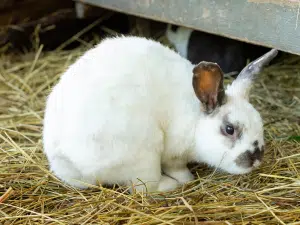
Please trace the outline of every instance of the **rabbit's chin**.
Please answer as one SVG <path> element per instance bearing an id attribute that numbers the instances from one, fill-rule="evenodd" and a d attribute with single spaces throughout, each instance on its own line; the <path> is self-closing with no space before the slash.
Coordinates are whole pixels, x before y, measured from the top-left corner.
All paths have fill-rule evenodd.
<path id="1" fill-rule="evenodd" d="M 247 174 L 255 170 L 261 165 L 261 161 L 256 161 L 253 166 L 246 168 L 239 166 L 234 162 L 235 161 L 230 159 L 226 160 L 226 159 L 222 161 L 222 159 L 213 161 L 214 160 L 208 160 L 210 161 L 204 160 L 202 159 L 198 161 L 209 165 L 210 167 L 215 168 L 219 171 L 225 173 L 233 175 L 240 175 Z M 223 162 L 220 162 L 221 161 Z"/>
<path id="2" fill-rule="evenodd" d="M 232 165 L 224 167 L 221 167 L 220 169 L 225 172 L 233 175 L 240 175 L 247 174 L 251 172 L 257 168 L 257 167 L 262 163 L 258 162 L 257 163 L 255 166 L 247 168 L 245 168 L 238 166 L 234 163 L 232 163 Z"/>
<path id="3" fill-rule="evenodd" d="M 199 162 L 207 164 L 211 167 L 216 169 L 221 172 L 234 175 L 240 175 L 247 174 L 255 170 L 261 165 L 261 161 L 256 161 L 253 165 L 253 166 L 245 168 L 246 167 L 238 166 L 234 159 L 230 158 L 215 157 L 215 159 L 213 159 L 207 160 L 209 159 L 203 157 L 203 155 L 199 156 L 197 157 Z M 213 155 L 210 156 L 213 157 Z"/>

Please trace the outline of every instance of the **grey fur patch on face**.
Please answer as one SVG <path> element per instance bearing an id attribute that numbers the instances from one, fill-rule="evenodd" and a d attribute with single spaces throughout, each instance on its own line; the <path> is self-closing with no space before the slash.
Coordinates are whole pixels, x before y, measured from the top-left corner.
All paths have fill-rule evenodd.
<path id="1" fill-rule="evenodd" d="M 251 153 L 248 149 L 245 153 L 240 154 L 236 160 L 235 159 L 235 163 L 239 166 L 244 168 L 248 168 L 252 166 L 253 164 L 253 162 L 251 158 Z"/>
<path id="2" fill-rule="evenodd" d="M 255 146 L 254 151 L 253 153 L 249 150 L 239 155 L 235 161 L 236 164 L 241 167 L 246 168 L 253 167 L 256 161 L 257 162 L 261 162 L 264 154 L 264 146 L 262 146 L 261 150 L 258 146 L 256 148 Z M 258 143 L 256 144 L 258 145 Z"/>

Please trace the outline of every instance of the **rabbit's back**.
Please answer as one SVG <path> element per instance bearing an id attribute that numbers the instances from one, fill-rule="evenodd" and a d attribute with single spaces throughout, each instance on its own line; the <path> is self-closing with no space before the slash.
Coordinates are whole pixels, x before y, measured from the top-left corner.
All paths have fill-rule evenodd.
<path id="1" fill-rule="evenodd" d="M 83 126 L 89 129 L 99 129 L 99 124 L 95 124 L 95 119 L 106 121 L 108 117 L 120 118 L 129 113 L 133 119 L 140 115 L 150 115 L 160 121 L 164 118 L 156 118 L 170 110 L 174 111 L 176 105 L 180 105 L 180 99 L 187 97 L 194 96 L 193 89 L 191 88 L 192 66 L 189 62 L 181 57 L 171 50 L 156 42 L 142 38 L 135 37 L 127 38 L 122 38 L 109 39 L 105 40 L 97 46 L 87 52 L 62 75 L 60 82 L 54 87 L 53 91 L 50 95 L 48 100 L 53 102 L 47 105 L 57 112 L 56 118 L 61 118 L 60 124 L 69 122 L 73 126 L 65 126 L 64 129 L 73 128 L 67 131 L 69 133 L 78 131 L 74 124 Z M 77 118 L 76 123 L 73 122 L 75 116 Z"/>

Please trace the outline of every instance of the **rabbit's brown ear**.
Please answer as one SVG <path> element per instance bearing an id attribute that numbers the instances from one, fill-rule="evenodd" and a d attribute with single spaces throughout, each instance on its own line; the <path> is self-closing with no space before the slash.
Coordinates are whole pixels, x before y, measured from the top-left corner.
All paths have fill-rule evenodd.
<path id="1" fill-rule="evenodd" d="M 216 63 L 208 62 L 203 61 L 194 67 L 193 72 L 193 79 L 192 83 L 196 95 L 201 102 L 205 108 L 206 113 L 212 113 L 216 108 L 218 106 L 222 105 L 225 97 L 225 93 L 223 83 L 223 73 L 220 67 Z"/>

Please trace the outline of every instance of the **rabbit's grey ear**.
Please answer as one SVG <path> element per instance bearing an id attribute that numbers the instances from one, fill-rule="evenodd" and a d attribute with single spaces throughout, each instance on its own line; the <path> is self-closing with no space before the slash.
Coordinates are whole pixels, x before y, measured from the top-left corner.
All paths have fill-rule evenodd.
<path id="1" fill-rule="evenodd" d="M 224 103 L 225 95 L 223 83 L 223 73 L 220 67 L 216 63 L 208 62 L 203 61 L 194 67 L 193 72 L 193 77 L 192 84 L 196 95 L 200 101 L 203 105 L 205 110 L 208 114 L 212 113 L 216 108 Z"/>
<path id="2" fill-rule="evenodd" d="M 268 52 L 257 59 L 248 64 L 240 73 L 238 76 L 227 89 L 226 92 L 228 95 L 232 95 L 242 97 L 248 99 L 249 97 L 249 92 L 253 81 L 266 65 L 268 65 L 277 55 L 279 50 L 273 49 Z"/>

